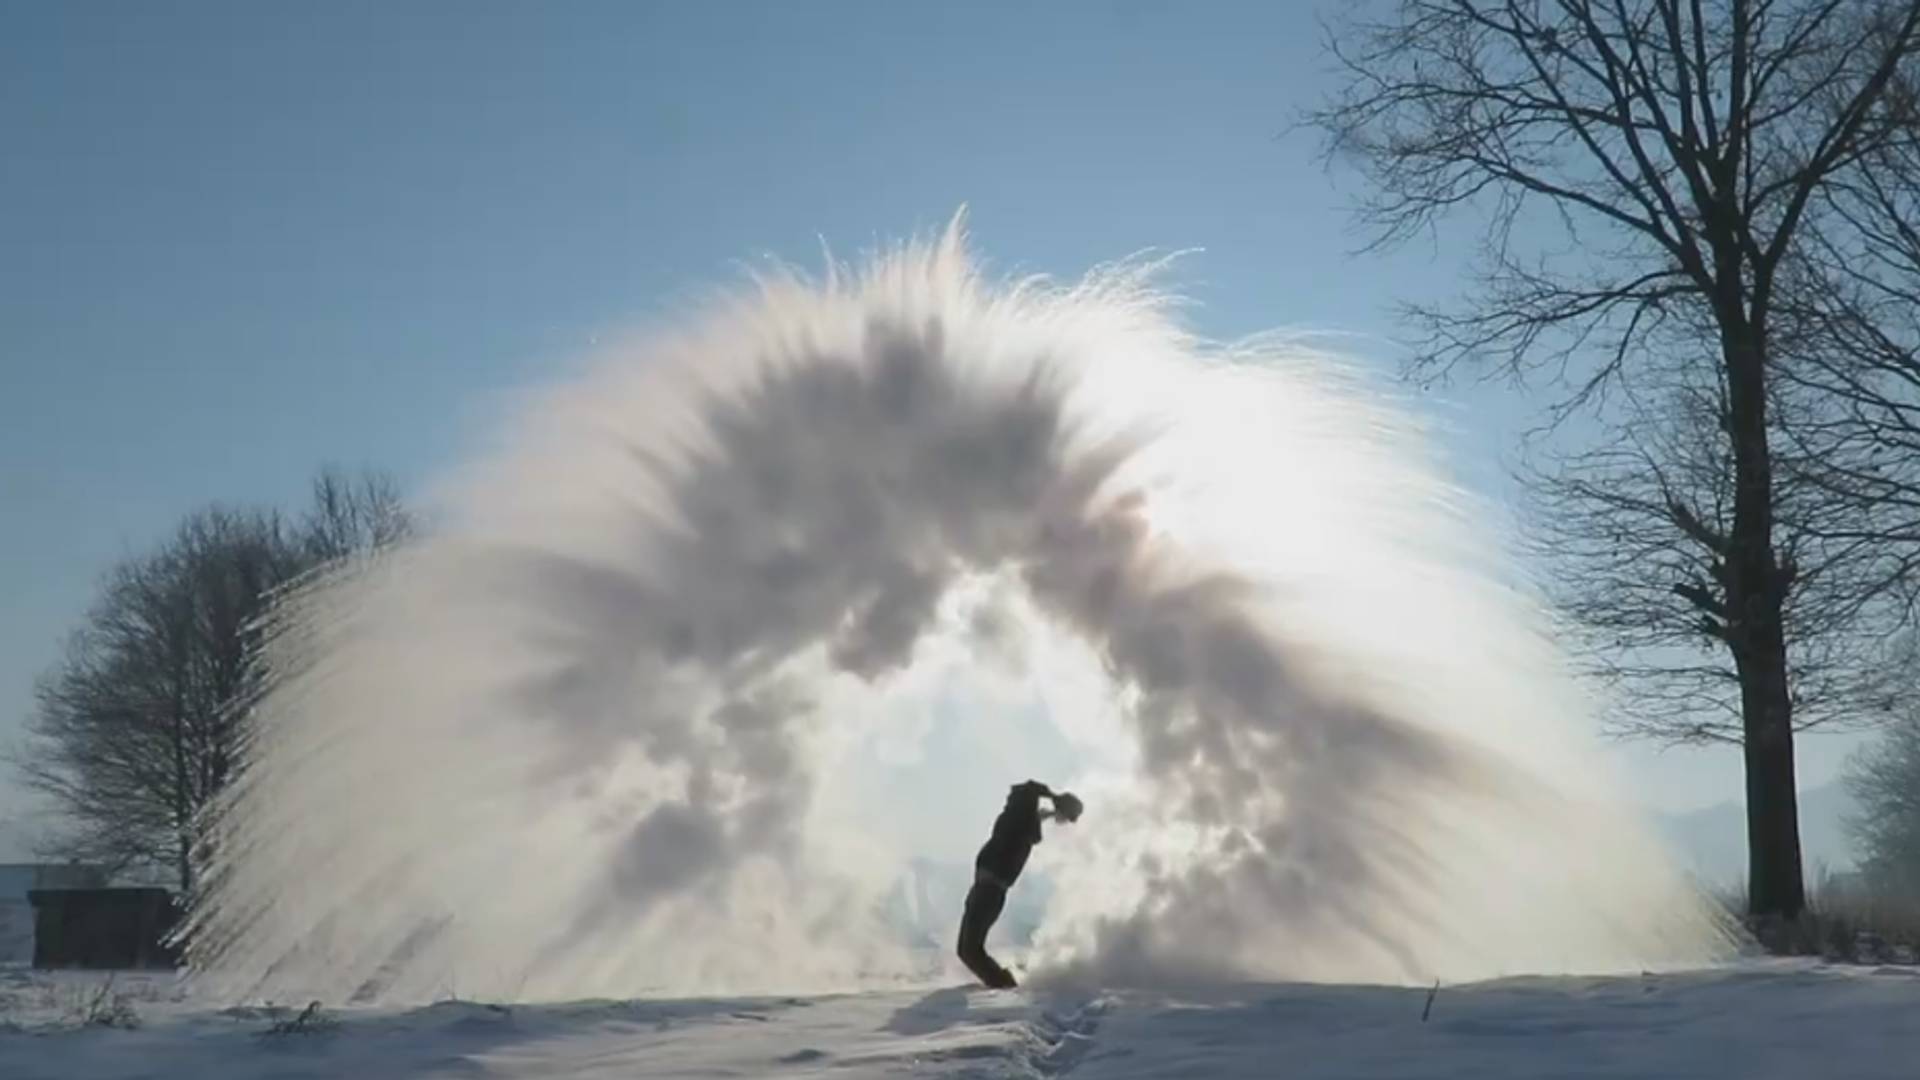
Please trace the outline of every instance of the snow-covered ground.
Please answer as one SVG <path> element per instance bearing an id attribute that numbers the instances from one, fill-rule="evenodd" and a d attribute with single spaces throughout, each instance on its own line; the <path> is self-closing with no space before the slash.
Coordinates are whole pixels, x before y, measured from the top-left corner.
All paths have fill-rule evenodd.
<path id="1" fill-rule="evenodd" d="M 1767 960 L 1715 970 L 1624 978 L 1527 978 L 1440 989 L 1431 1002 L 1423 990 L 1296 985 L 1246 986 L 1176 994 L 1032 992 L 1001 994 L 955 987 L 807 998 L 595 1002 L 507 1007 L 452 1001 L 410 1010 L 366 1008 L 321 1011 L 292 1032 L 274 1033 L 295 1012 L 269 1008 L 211 1009 L 188 1000 L 170 981 L 149 976 L 88 976 L 0 972 L 0 1077 L 17 1080 L 165 1077 L 234 1080 L 241 1078 L 564 1077 L 1067 1077 L 1079 1080 L 1162 1077 L 1429 1078 L 1583 1077 L 1902 1078 L 1920 1076 L 1920 975 L 1912 969 L 1866 969 Z M 131 1028 L 82 1023 L 87 1013 L 111 1013 L 116 994 Z"/>

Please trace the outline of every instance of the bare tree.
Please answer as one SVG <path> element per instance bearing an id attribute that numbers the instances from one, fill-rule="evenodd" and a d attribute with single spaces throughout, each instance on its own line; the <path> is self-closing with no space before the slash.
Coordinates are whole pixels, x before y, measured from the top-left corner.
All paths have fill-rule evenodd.
<path id="1" fill-rule="evenodd" d="M 408 528 L 391 481 L 372 476 L 351 480 L 330 471 L 316 481 L 314 508 L 295 524 L 273 511 L 210 507 L 190 514 L 170 538 L 148 553 L 125 559 L 107 574 L 99 596 L 58 664 L 40 680 L 24 747 L 13 757 L 26 783 L 50 799 L 66 828 L 47 846 L 58 854 L 143 873 L 166 872 L 187 891 L 194 883 L 199 816 L 230 778 L 237 747 L 260 675 L 254 661 L 262 615 L 281 587 L 321 564 L 398 539 Z"/>
<path id="2" fill-rule="evenodd" d="M 1910 677 L 1907 694 L 1901 698 L 1899 718 L 1872 743 L 1855 753 L 1848 763 L 1845 782 L 1856 808 L 1847 824 L 1859 851 L 1861 867 L 1874 893 L 1886 897 L 1920 898 L 1920 707 L 1915 707 Z M 1920 653 L 1912 636 L 1906 638 L 1906 673 L 1920 672 Z"/>
<path id="3" fill-rule="evenodd" d="M 1555 420 L 1632 390 L 1651 373 L 1655 398 L 1674 389 L 1717 394 L 1712 430 L 1726 461 L 1724 528 L 1690 533 L 1685 521 L 1707 522 L 1697 507 L 1682 505 L 1660 527 L 1672 544 L 1704 548 L 1703 572 L 1666 584 L 1672 599 L 1731 660 L 1746 769 L 1751 911 L 1793 917 L 1805 906 L 1795 796 L 1788 608 L 1799 566 L 1779 542 L 1775 433 L 1776 294 L 1812 207 L 1830 185 L 1856 172 L 1893 135 L 1889 89 L 1912 63 L 1920 37 L 1920 1 L 1881 0 L 1402 0 L 1389 20 L 1357 19 L 1331 34 L 1330 47 L 1349 77 L 1346 90 L 1310 116 L 1329 136 L 1330 153 L 1354 161 L 1373 183 L 1359 214 L 1384 245 L 1416 235 L 1453 210 L 1475 205 L 1489 213 L 1476 294 L 1460 307 L 1411 309 L 1430 335 L 1416 368 L 1441 373 L 1461 362 L 1554 381 L 1563 391 L 1550 413 Z"/>
<path id="4" fill-rule="evenodd" d="M 37 688 L 38 710 L 29 722 L 29 752 L 21 762 L 28 783 L 50 797 L 73 830 L 58 843 L 66 853 L 118 867 L 170 868 L 184 886 L 190 885 L 194 817 L 228 777 L 234 713 L 228 706 L 247 682 L 249 628 L 271 589 L 297 570 L 284 525 L 277 515 L 215 507 L 194 513 L 156 552 L 125 561 L 110 573 L 106 586 L 60 664 Z"/>

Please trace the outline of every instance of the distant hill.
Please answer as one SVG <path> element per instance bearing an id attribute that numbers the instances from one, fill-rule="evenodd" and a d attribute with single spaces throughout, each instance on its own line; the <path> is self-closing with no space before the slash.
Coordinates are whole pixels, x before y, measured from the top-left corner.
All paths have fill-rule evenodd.
<path id="1" fill-rule="evenodd" d="M 1691 870 L 1711 887 L 1737 886 L 1746 880 L 1746 849 L 1745 810 L 1742 802 L 1728 801 L 1687 813 L 1655 815 L 1655 820 L 1664 836 Z M 1816 885 L 1823 873 L 1851 871 L 1855 862 L 1854 849 L 1843 822 L 1854 806 L 1842 783 L 1834 782 L 1800 792 L 1799 801 L 1802 851 L 1810 885 Z"/>

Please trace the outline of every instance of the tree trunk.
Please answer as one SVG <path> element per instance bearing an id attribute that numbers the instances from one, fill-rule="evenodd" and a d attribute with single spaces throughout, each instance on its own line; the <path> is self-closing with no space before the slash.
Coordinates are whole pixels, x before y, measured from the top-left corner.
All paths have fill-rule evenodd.
<path id="1" fill-rule="evenodd" d="M 1778 565 L 1773 545 L 1772 483 L 1767 411 L 1764 331 L 1739 319 L 1722 323 L 1728 394 L 1727 428 L 1734 459 L 1735 484 L 1733 520 L 1726 551 L 1727 636 L 1740 682 L 1745 755 L 1749 866 L 1748 906 L 1751 915 L 1796 918 L 1805 904 L 1798 825 L 1792 721 L 1782 609 L 1793 570 Z"/>
<path id="2" fill-rule="evenodd" d="M 1751 915 L 1796 918 L 1804 908 L 1804 889 L 1798 825 L 1794 754 L 1783 658 L 1777 654 L 1771 662 L 1739 664 L 1746 735 L 1744 740 L 1749 861 L 1748 907 Z"/>
<path id="3" fill-rule="evenodd" d="M 191 854 L 190 848 L 189 759 L 184 709 L 176 697 L 172 733 L 172 749 L 174 761 L 174 776 L 172 797 L 174 818 L 176 871 L 183 896 L 190 893 L 192 881 Z"/>

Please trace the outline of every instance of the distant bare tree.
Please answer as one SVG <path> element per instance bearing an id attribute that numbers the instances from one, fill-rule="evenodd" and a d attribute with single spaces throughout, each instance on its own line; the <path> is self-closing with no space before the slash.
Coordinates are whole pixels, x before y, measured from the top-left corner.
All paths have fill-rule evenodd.
<path id="1" fill-rule="evenodd" d="M 275 511 L 210 507 L 190 514 L 170 538 L 149 553 L 125 559 L 107 574 L 95 603 L 56 666 L 39 681 L 25 745 L 13 757 L 27 785 L 48 797 L 66 828 L 48 845 L 51 852 L 124 870 L 169 873 L 185 891 L 194 885 L 196 828 L 200 813 L 228 781 L 259 673 L 254 661 L 261 620 L 277 589 L 322 564 L 399 539 L 407 522 L 391 482 L 375 475 L 351 479 L 329 471 L 316 480 L 314 506 L 293 524 Z"/>
<path id="2" fill-rule="evenodd" d="M 1873 742 L 1855 753 L 1849 761 L 1844 781 L 1856 807 L 1847 824 L 1860 854 L 1860 864 L 1871 888 L 1882 896 L 1920 899 L 1920 707 L 1913 692 L 1915 672 L 1920 672 L 1920 653 L 1912 637 L 1905 639 L 1908 693 L 1899 699 L 1899 718 Z"/>
<path id="3" fill-rule="evenodd" d="M 1460 308 L 1414 308 L 1409 313 L 1430 335 L 1415 370 L 1441 374 L 1461 363 L 1552 381 L 1564 391 L 1550 412 L 1554 420 L 1628 396 L 1628 415 L 1708 409 L 1712 453 L 1692 448 L 1682 464 L 1660 459 L 1671 480 L 1643 483 L 1635 461 L 1665 451 L 1658 438 L 1631 436 L 1587 474 L 1597 507 L 1662 504 L 1636 518 L 1668 547 L 1699 551 L 1646 565 L 1645 574 L 1682 573 L 1654 585 L 1730 662 L 1746 768 L 1751 912 L 1793 917 L 1805 906 L 1794 776 L 1790 601 L 1803 568 L 1781 537 L 1776 380 L 1781 348 L 1778 298 L 1814 209 L 1830 187 L 1860 173 L 1905 124 L 1896 91 L 1920 47 L 1920 1 L 1901 0 L 1400 0 L 1389 19 L 1356 18 L 1330 34 L 1330 47 L 1347 72 L 1347 89 L 1310 117 L 1329 135 L 1330 153 L 1354 162 L 1373 183 L 1360 214 L 1382 244 L 1406 240 L 1468 205 L 1490 212 L 1476 292 Z M 1725 477 L 1680 484 L 1678 473 L 1716 466 Z M 1723 499 L 1717 516 L 1683 500 Z M 1620 493 L 1611 481 L 1625 477 L 1640 487 Z"/>
<path id="4" fill-rule="evenodd" d="M 37 686 L 38 710 L 29 722 L 30 748 L 22 763 L 27 782 L 51 798 L 73 831 L 59 841 L 64 853 L 115 867 L 169 867 L 186 887 L 191 881 L 190 852 L 194 817 L 227 779 L 235 713 L 228 707 L 247 683 L 249 629 L 270 591 L 299 568 L 278 515 L 214 508 L 193 513 L 170 540 L 151 554 L 127 560 L 113 570 L 84 627 L 71 641 L 62 662 Z"/>

